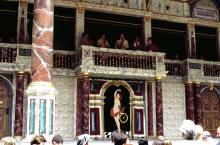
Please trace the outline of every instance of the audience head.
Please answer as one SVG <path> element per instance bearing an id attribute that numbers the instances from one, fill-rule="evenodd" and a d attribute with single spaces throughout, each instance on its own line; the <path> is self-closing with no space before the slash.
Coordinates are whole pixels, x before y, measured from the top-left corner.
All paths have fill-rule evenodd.
<path id="1" fill-rule="evenodd" d="M 152 42 L 152 37 L 148 37 L 147 42 L 151 44 Z"/>
<path id="2" fill-rule="evenodd" d="M 207 140 L 211 139 L 211 135 L 209 131 L 204 131 L 202 134 L 202 140 L 205 141 L 209 141 Z"/>
<path id="3" fill-rule="evenodd" d="M 43 144 L 47 141 L 46 140 L 43 135 L 35 135 L 32 139 L 30 145 L 45 145 Z"/>
<path id="4" fill-rule="evenodd" d="M 180 131 L 182 132 L 183 138 L 190 140 L 194 139 L 195 135 L 196 135 L 195 126 L 194 122 L 190 120 L 184 120 L 182 126 L 181 124 Z"/>
<path id="5" fill-rule="evenodd" d="M 159 140 L 155 140 L 157 141 L 153 141 L 152 145 L 164 145 L 163 141 Z"/>
<path id="6" fill-rule="evenodd" d="M 138 144 L 141 145 L 148 145 L 148 140 L 145 138 L 141 138 L 140 140 L 139 138 Z"/>
<path id="7" fill-rule="evenodd" d="M 219 137 L 220 139 L 220 127 L 218 127 L 217 130 L 217 137 Z"/>
<path id="8" fill-rule="evenodd" d="M 52 144 L 55 145 L 62 145 L 63 143 L 63 139 L 61 135 L 55 135 L 52 140 Z"/>
<path id="9" fill-rule="evenodd" d="M 16 145 L 16 140 L 14 138 L 10 137 L 5 137 L 0 140 L 0 145 Z"/>
<path id="10" fill-rule="evenodd" d="M 77 145 L 88 145 L 89 141 L 91 141 L 90 136 L 89 134 L 83 134 L 79 136 L 78 137 Z"/>
<path id="11" fill-rule="evenodd" d="M 88 37 L 90 35 L 88 33 L 84 32 L 82 33 L 82 37 Z"/>
<path id="12" fill-rule="evenodd" d="M 171 140 L 166 139 L 165 141 L 164 139 L 164 145 L 172 145 L 172 144 Z"/>

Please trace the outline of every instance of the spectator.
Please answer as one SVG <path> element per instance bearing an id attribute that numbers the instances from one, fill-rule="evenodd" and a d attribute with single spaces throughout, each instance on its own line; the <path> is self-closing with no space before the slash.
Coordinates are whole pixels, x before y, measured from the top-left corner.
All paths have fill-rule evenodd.
<path id="1" fill-rule="evenodd" d="M 91 39 L 90 38 L 88 33 L 84 32 L 82 35 L 81 39 L 80 40 L 80 45 L 92 45 L 93 43 Z"/>
<path id="2" fill-rule="evenodd" d="M 35 135 L 32 139 L 30 145 L 44 145 L 46 141 L 46 140 L 43 135 Z"/>
<path id="3" fill-rule="evenodd" d="M 171 140 L 165 139 L 167 140 L 162 141 L 164 142 L 164 145 L 172 145 L 172 144 Z"/>
<path id="4" fill-rule="evenodd" d="M 147 40 L 147 44 L 146 49 L 148 51 L 157 52 L 161 50 L 154 44 L 153 43 L 152 39 L 150 36 Z"/>
<path id="5" fill-rule="evenodd" d="M 148 140 L 144 138 L 142 138 L 138 141 L 138 145 L 148 145 Z"/>
<path id="6" fill-rule="evenodd" d="M 63 139 L 61 135 L 55 135 L 52 140 L 52 145 L 63 145 Z"/>
<path id="7" fill-rule="evenodd" d="M 127 40 L 125 38 L 124 34 L 121 33 L 120 36 L 120 38 L 116 41 L 115 46 L 116 49 L 120 49 L 125 50 L 129 48 L 129 44 Z"/>
<path id="8" fill-rule="evenodd" d="M 195 125 L 196 137 L 195 136 L 196 140 L 202 140 L 202 137 L 203 129 L 201 125 Z"/>
<path id="9" fill-rule="evenodd" d="M 133 43 L 132 44 L 132 50 L 142 50 L 143 48 L 143 46 L 141 42 L 139 37 L 137 37 L 139 36 L 135 37 L 135 39 Z"/>
<path id="10" fill-rule="evenodd" d="M 5 137 L 0 140 L 0 145 L 16 145 L 16 142 L 14 138 L 10 137 Z"/>
<path id="11" fill-rule="evenodd" d="M 97 40 L 97 46 L 99 47 L 108 48 L 110 46 L 106 38 L 105 34 L 100 35 L 102 36 Z"/>
<path id="12" fill-rule="evenodd" d="M 89 143 L 90 140 L 91 142 L 90 135 L 88 134 L 83 134 L 79 136 L 78 137 L 77 145 L 88 145 Z"/>
<path id="13" fill-rule="evenodd" d="M 184 120 L 182 126 L 181 124 L 180 131 L 182 132 L 183 138 L 190 140 L 193 140 L 196 134 L 195 127 L 195 125 L 193 121 L 189 120 Z"/>
<path id="14" fill-rule="evenodd" d="M 220 138 L 220 127 L 218 127 L 217 130 L 217 137 L 219 137 Z M 217 144 L 218 145 L 220 145 L 220 139 L 219 141 Z"/>

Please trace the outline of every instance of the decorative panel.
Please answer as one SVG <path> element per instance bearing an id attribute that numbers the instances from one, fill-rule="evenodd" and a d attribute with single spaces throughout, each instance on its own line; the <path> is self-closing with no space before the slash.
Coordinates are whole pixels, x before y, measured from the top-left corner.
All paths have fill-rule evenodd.
<path id="1" fill-rule="evenodd" d="M 54 115 L 53 117 L 54 108 L 54 104 L 53 100 L 50 100 L 50 104 L 49 115 L 49 134 L 53 134 L 53 119 Z"/>
<path id="2" fill-rule="evenodd" d="M 134 121 L 135 129 L 135 134 L 144 134 L 144 130 L 143 119 L 143 109 L 134 109 L 134 115 L 135 123 Z"/>
<path id="3" fill-rule="evenodd" d="M 40 123 L 40 134 L 45 134 L 46 132 L 46 125 L 45 127 L 46 123 L 46 100 L 45 99 L 41 99 L 40 102 L 40 121 L 39 119 Z"/>
<path id="4" fill-rule="evenodd" d="M 93 135 L 100 135 L 100 122 L 99 119 L 100 121 L 99 109 L 100 108 L 90 108 L 90 134 Z"/>
<path id="5" fill-rule="evenodd" d="M 34 134 L 35 128 L 35 99 L 31 99 L 30 102 L 30 111 L 29 126 L 29 134 Z"/>

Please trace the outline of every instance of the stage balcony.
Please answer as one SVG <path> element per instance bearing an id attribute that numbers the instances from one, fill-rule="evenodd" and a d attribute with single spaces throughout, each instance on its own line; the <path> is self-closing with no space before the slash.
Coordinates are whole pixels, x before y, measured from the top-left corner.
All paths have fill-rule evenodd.
<path id="1" fill-rule="evenodd" d="M 164 59 L 164 53 L 156 52 L 133 51 L 131 50 L 123 50 L 107 48 L 100 48 L 92 46 L 87 46 L 83 45 L 81 48 L 76 51 L 53 50 L 53 74 L 68 75 L 74 75 L 72 76 L 80 75 L 81 72 L 85 72 L 89 73 L 91 77 L 123 79 L 138 79 L 145 80 L 154 79 L 158 77 L 176 79 L 180 79 L 184 81 L 197 81 L 202 82 L 202 81 L 215 83 L 219 80 L 220 76 L 220 62 L 207 61 L 195 59 L 175 60 Z M 31 45 L 22 44 L 18 44 L 0 43 L 0 69 L 1 73 L 11 73 L 19 71 L 30 72 L 31 68 Z"/>

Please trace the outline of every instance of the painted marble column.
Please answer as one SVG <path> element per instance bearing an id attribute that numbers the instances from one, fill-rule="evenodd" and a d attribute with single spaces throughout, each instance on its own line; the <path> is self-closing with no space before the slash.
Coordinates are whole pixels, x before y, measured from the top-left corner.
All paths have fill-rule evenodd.
<path id="1" fill-rule="evenodd" d="M 157 136 L 161 136 L 162 135 L 163 137 L 163 104 L 162 89 L 162 83 L 161 78 L 157 78 L 156 83 L 156 132 Z"/>
<path id="2" fill-rule="evenodd" d="M 150 37 L 152 37 L 152 33 L 151 22 L 151 18 L 149 17 L 144 17 L 143 20 L 143 32 L 144 38 L 143 36 L 145 44 L 146 46 L 147 43 L 147 39 Z"/>
<path id="3" fill-rule="evenodd" d="M 198 124 L 202 125 L 203 123 L 203 100 L 201 95 L 200 90 L 201 87 L 199 82 L 196 82 L 194 85 L 194 93 L 195 99 L 194 97 L 195 101 L 195 104 L 194 102 L 195 106 L 195 123 Z"/>
<path id="4" fill-rule="evenodd" d="M 17 38 L 16 38 L 18 43 L 22 43 L 25 44 L 29 42 L 28 30 L 27 25 L 28 25 L 27 18 L 28 8 L 28 4 L 26 0 L 21 0 L 19 1 L 18 14 L 17 29 Z"/>
<path id="5" fill-rule="evenodd" d="M 218 59 L 220 62 L 220 27 L 218 27 L 217 30 L 217 47 Z"/>
<path id="6" fill-rule="evenodd" d="M 34 0 L 34 11 L 33 24 L 32 41 L 33 39 L 32 46 L 32 53 L 31 78 L 31 82 L 28 87 L 26 91 L 28 96 L 27 128 L 27 137 L 31 137 L 35 134 L 43 134 L 46 138 L 52 136 L 53 136 L 54 124 L 55 97 L 56 91 L 52 83 L 51 72 L 52 65 L 53 43 L 53 19 L 54 15 L 53 10 L 53 4 L 52 0 Z"/>
<path id="7" fill-rule="evenodd" d="M 81 104 L 82 108 L 81 107 L 82 111 L 82 132 L 83 134 L 86 133 L 88 134 L 89 132 L 89 100 L 90 84 L 89 75 L 88 73 L 84 73 L 80 75 L 82 75 L 82 100 Z"/>
<path id="8" fill-rule="evenodd" d="M 14 136 L 19 137 L 23 136 L 23 106 L 24 90 L 24 72 L 18 72 L 16 78 L 16 97 L 15 114 L 15 121 L 14 132 Z"/>
<path id="9" fill-rule="evenodd" d="M 185 94 L 186 110 L 186 119 L 188 119 L 194 121 L 194 99 L 193 90 L 193 86 L 192 82 L 187 82 L 185 85 Z"/>
<path id="10" fill-rule="evenodd" d="M 187 26 L 188 42 L 188 46 L 187 57 L 190 58 L 194 58 L 198 57 L 196 55 L 196 41 L 195 28 L 195 24 L 191 23 L 188 23 Z"/>
<path id="11" fill-rule="evenodd" d="M 148 108 L 147 111 L 148 121 L 147 119 L 148 127 L 148 136 L 153 136 L 153 104 L 152 89 L 152 82 L 147 82 L 147 103 L 146 103 Z"/>
<path id="12" fill-rule="evenodd" d="M 75 32 L 76 44 L 75 48 L 76 46 L 76 50 L 79 49 L 80 49 L 80 42 L 79 44 L 82 35 L 84 31 L 85 27 L 84 29 L 85 25 L 85 12 L 84 8 L 80 7 L 77 7 L 76 10 L 76 15 L 75 28 Z"/>

